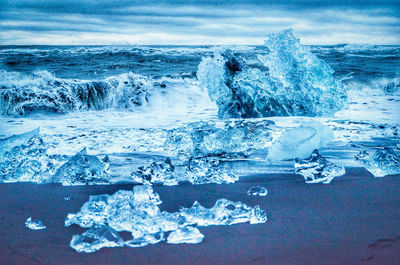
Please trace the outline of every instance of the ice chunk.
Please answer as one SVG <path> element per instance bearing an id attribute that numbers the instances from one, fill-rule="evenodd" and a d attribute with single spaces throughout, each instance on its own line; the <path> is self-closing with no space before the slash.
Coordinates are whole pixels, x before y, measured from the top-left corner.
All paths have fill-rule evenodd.
<path id="1" fill-rule="evenodd" d="M 74 236 L 71 242 L 71 247 L 80 252 L 92 252 L 104 247 L 114 247 L 118 246 L 141 247 L 151 244 L 155 244 L 165 240 L 164 236 L 166 232 L 172 231 L 167 239 L 168 243 L 200 243 L 203 236 L 194 226 L 223 225 L 230 225 L 245 222 L 253 224 L 267 222 L 266 213 L 257 206 L 253 208 L 239 202 L 234 202 L 223 199 L 217 201 L 214 207 L 208 209 L 195 202 L 191 208 L 182 208 L 176 213 L 161 212 L 158 206 L 161 202 L 158 194 L 154 192 L 151 186 L 147 185 L 134 186 L 133 191 L 121 190 L 112 195 L 103 195 L 91 196 L 88 202 L 83 205 L 78 213 L 68 215 L 65 221 L 66 226 L 74 224 L 91 229 L 81 235 Z M 117 234 L 121 231 L 129 231 L 132 235 L 132 239 L 123 242 Z"/>
<path id="2" fill-rule="evenodd" d="M 92 155 L 88 155 L 85 147 L 83 150 L 79 152 L 68 161 L 59 168 L 56 173 L 53 177 L 53 181 L 65 185 L 75 185 L 96 184 L 100 184 L 109 183 L 110 176 L 107 172 L 108 164 L 109 160 L 107 156 L 101 162 L 97 157 Z"/>
<path id="3" fill-rule="evenodd" d="M 189 226 L 176 230 L 170 233 L 167 239 L 167 243 L 172 244 L 183 244 L 181 243 L 194 244 L 201 243 L 204 237 L 204 236 L 197 228 Z"/>
<path id="4" fill-rule="evenodd" d="M 252 196 L 266 196 L 268 193 L 266 188 L 261 186 L 255 186 L 253 187 L 252 187 L 248 190 L 247 195 Z"/>
<path id="5" fill-rule="evenodd" d="M 26 227 L 32 230 L 39 230 L 46 229 L 46 227 L 42 222 L 41 220 L 33 220 L 32 217 L 28 217 L 25 223 L 25 225 Z"/>
<path id="6" fill-rule="evenodd" d="M 13 139 L 19 139 L 13 143 L 27 141 L 26 144 L 17 145 L 6 151 L 0 156 L 0 182 L 33 182 L 40 183 L 49 182 L 50 176 L 43 173 L 46 169 L 46 155 L 47 149 L 42 140 L 36 133 L 39 131 L 32 131 L 24 136 L 30 137 L 28 136 L 33 135 L 28 141 L 23 135 L 20 137 L 16 137 Z"/>
<path id="7" fill-rule="evenodd" d="M 239 177 L 232 172 L 227 166 L 221 166 L 219 160 L 211 158 L 194 158 L 189 161 L 187 167 L 185 175 L 186 175 L 187 180 L 193 184 L 207 184 L 211 183 L 222 184 L 226 184 L 233 183 L 239 180 Z"/>
<path id="8" fill-rule="evenodd" d="M 39 137 L 40 128 L 37 128 L 33 130 L 22 134 L 16 135 L 11 136 L 6 138 L 0 139 L 0 156 L 3 156 L 5 152 L 10 150 L 11 149 L 16 146 L 27 145 L 30 139 L 35 136 Z"/>
<path id="9" fill-rule="evenodd" d="M 296 128 L 289 129 L 283 132 L 279 138 L 273 142 L 269 150 L 267 158 L 273 160 L 282 160 L 298 158 L 302 159 L 307 157 L 316 149 L 323 147 L 328 143 L 334 139 L 333 130 L 317 121 L 310 121 L 302 124 Z"/>
<path id="10" fill-rule="evenodd" d="M 316 149 L 309 158 L 302 160 L 296 160 L 294 165 L 295 169 L 295 173 L 303 176 L 306 183 L 320 183 L 329 184 L 333 178 L 341 176 L 345 174 L 345 169 L 343 166 L 334 164 L 335 163 L 330 162 L 320 155 Z"/>
<path id="11" fill-rule="evenodd" d="M 356 159 L 361 161 L 367 169 L 369 171 L 376 177 L 383 177 L 387 175 L 391 175 L 400 174 L 400 154 L 396 152 L 390 148 L 385 148 L 376 151 L 372 157 L 368 152 L 364 151 L 359 153 L 356 157 Z"/>
<path id="12" fill-rule="evenodd" d="M 213 58 L 207 57 L 202 59 L 198 67 L 197 75 L 202 87 L 207 88 L 210 98 L 215 101 L 219 109 L 219 118 L 238 117 L 246 118 L 251 117 L 286 116 L 291 115 L 313 116 L 331 115 L 345 106 L 347 97 L 344 87 L 340 82 L 334 78 L 332 69 L 328 64 L 311 53 L 308 47 L 301 45 L 299 39 L 294 36 L 292 30 L 286 30 L 276 34 L 271 34 L 265 44 L 271 52 L 266 56 L 259 56 L 259 60 L 268 68 L 266 72 L 250 67 L 240 58 L 234 55 L 229 51 L 217 51 Z"/>
<path id="13" fill-rule="evenodd" d="M 229 200 L 223 199 L 219 199 L 216 203 L 212 208 L 208 209 L 202 206 L 196 201 L 191 208 L 180 208 L 180 214 L 184 216 L 189 224 L 196 224 L 199 226 L 222 225 L 229 225 L 246 222 L 252 220 L 253 223 L 266 222 L 266 216 L 265 211 L 261 211 L 258 207 L 252 208 L 241 202 L 233 202 Z"/>
<path id="14" fill-rule="evenodd" d="M 149 167 L 140 167 L 138 171 L 131 173 L 134 182 L 146 184 L 150 185 L 156 183 L 166 185 L 178 185 L 179 182 L 190 182 L 193 184 L 208 184 L 212 183 L 219 184 L 235 183 L 239 178 L 226 166 L 221 165 L 218 159 L 214 158 L 193 158 L 185 163 L 180 173 L 175 173 L 175 168 L 172 164 L 171 160 L 169 158 L 164 162 L 153 162 Z"/>
<path id="15" fill-rule="evenodd" d="M 180 128 L 170 130 L 167 135 L 167 139 L 165 143 L 165 148 L 171 155 L 183 157 L 220 156 L 236 157 L 249 155 L 255 149 L 260 149 L 265 148 L 272 139 L 271 132 L 274 127 L 274 122 L 267 120 L 234 120 L 230 121 L 224 121 L 218 122 L 212 121 L 191 123 Z"/>
<path id="16" fill-rule="evenodd" d="M 90 229 L 85 232 L 81 235 L 74 235 L 70 243 L 71 248 L 75 249 L 78 252 L 82 252 L 91 253 L 96 251 L 104 247 L 116 247 L 124 245 L 123 239 L 119 236 L 117 232 L 111 228 L 107 226 L 98 226 Z"/>
<path id="17" fill-rule="evenodd" d="M 131 176 L 134 182 L 139 183 L 147 184 L 156 183 L 162 183 L 165 185 L 177 185 L 179 180 L 178 177 L 174 172 L 175 167 L 172 164 L 171 160 L 168 158 L 163 162 L 153 162 L 150 166 L 144 167 L 139 167 L 138 171 L 132 173 Z"/>

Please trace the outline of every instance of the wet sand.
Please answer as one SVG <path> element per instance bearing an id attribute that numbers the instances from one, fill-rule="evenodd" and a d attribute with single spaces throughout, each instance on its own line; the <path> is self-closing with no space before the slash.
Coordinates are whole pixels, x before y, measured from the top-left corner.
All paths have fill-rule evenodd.
<path id="1" fill-rule="evenodd" d="M 171 187 L 159 186 L 154 187 L 163 201 L 162 210 L 177 211 L 180 206 L 190 207 L 196 199 L 205 207 L 211 207 L 217 199 L 223 198 L 244 202 L 251 206 L 259 204 L 267 213 L 269 220 L 264 224 L 251 225 L 247 223 L 228 226 L 199 227 L 205 237 L 202 243 L 194 245 L 187 244 L 173 245 L 162 243 L 142 248 L 105 248 L 93 254 L 76 253 L 69 245 L 72 235 L 85 231 L 77 226 L 64 227 L 64 220 L 67 214 L 77 212 L 90 195 L 107 193 L 111 194 L 120 189 L 131 189 L 132 185 L 64 187 L 57 185 L 38 185 L 22 183 L 14 184 L 0 184 L 0 264 L 254 264 L 400 264 L 400 176 L 390 176 L 383 178 L 374 178 L 364 169 L 348 167 L 346 176 L 334 179 L 330 185 L 317 184 L 313 185 L 303 183 L 302 177 L 286 174 L 255 175 L 243 178 L 237 184 L 223 185 L 183 185 Z M 24 223 L 28 216 L 41 220 L 47 226 L 47 230 L 33 231 L 26 228 Z M 247 190 L 256 184 L 267 187 L 269 194 L 265 197 L 246 196 Z M 71 199 L 65 200 L 68 195 Z"/>

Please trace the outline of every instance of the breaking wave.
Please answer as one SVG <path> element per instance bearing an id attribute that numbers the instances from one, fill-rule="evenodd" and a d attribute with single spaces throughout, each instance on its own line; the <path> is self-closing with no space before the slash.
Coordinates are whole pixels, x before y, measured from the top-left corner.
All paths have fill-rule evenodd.
<path id="1" fill-rule="evenodd" d="M 87 81 L 74 79 L 61 79 L 46 71 L 41 71 L 30 74 L 24 74 L 17 72 L 9 72 L 2 70 L 0 73 L 0 111 L 2 115 L 22 116 L 29 113 L 40 111 L 44 111 L 58 113 L 65 113 L 82 110 L 100 110 L 109 108 L 130 109 L 144 105 L 148 102 L 149 92 L 153 86 L 165 86 L 148 78 L 137 74 L 129 73 L 113 76 L 100 80 Z"/>

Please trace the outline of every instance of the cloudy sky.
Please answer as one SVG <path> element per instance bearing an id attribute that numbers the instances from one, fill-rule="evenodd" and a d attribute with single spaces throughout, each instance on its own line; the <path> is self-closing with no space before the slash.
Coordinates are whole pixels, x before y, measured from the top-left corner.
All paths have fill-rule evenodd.
<path id="1" fill-rule="evenodd" d="M 200 1 L 184 0 L 167 0 L 155 1 L 133 0 L 0 0 L 0 44 L 116 44 L 120 45 L 131 44 L 262 44 L 267 34 L 291 27 L 305 44 L 367 43 L 376 44 L 400 44 L 400 0 L 291 0 L 252 0 L 248 1 L 242 0 L 204 0 Z"/>

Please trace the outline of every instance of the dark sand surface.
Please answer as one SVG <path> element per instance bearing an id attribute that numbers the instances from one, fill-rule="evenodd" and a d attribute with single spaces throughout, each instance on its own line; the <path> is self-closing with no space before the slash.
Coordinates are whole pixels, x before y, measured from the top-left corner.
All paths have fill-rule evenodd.
<path id="1" fill-rule="evenodd" d="M 244 202 L 251 206 L 259 204 L 267 213 L 269 220 L 264 224 L 251 225 L 247 223 L 229 226 L 200 227 L 200 231 L 206 236 L 201 244 L 191 245 L 187 244 L 173 245 L 162 243 L 142 248 L 106 248 L 92 254 L 78 253 L 68 246 L 72 235 L 85 231 L 77 226 L 64 228 L 64 220 L 67 214 L 77 212 L 90 195 L 107 193 L 111 194 L 120 189 L 131 189 L 132 185 L 65 187 L 59 185 L 7 184 L 0 184 L 0 264 L 158 264 L 400 264 L 400 176 L 390 176 L 383 178 L 373 178 L 365 169 L 349 168 L 345 177 L 334 179 L 330 185 L 315 184 L 304 184 L 302 177 L 291 175 L 277 174 L 250 176 L 242 179 L 239 183 L 228 185 L 185 185 L 170 187 L 158 186 L 154 188 L 163 201 L 162 210 L 177 211 L 180 206 L 190 207 L 196 199 L 204 206 L 211 207 L 219 197 Z M 41 219 L 47 227 L 47 230 L 33 231 L 26 228 L 24 222 L 31 214 L 34 219 Z M 252 197 L 246 195 L 247 190 L 254 185 L 262 185 L 267 187 L 269 194 L 265 197 Z M 64 200 L 66 196 L 72 197 L 69 201 Z"/>

